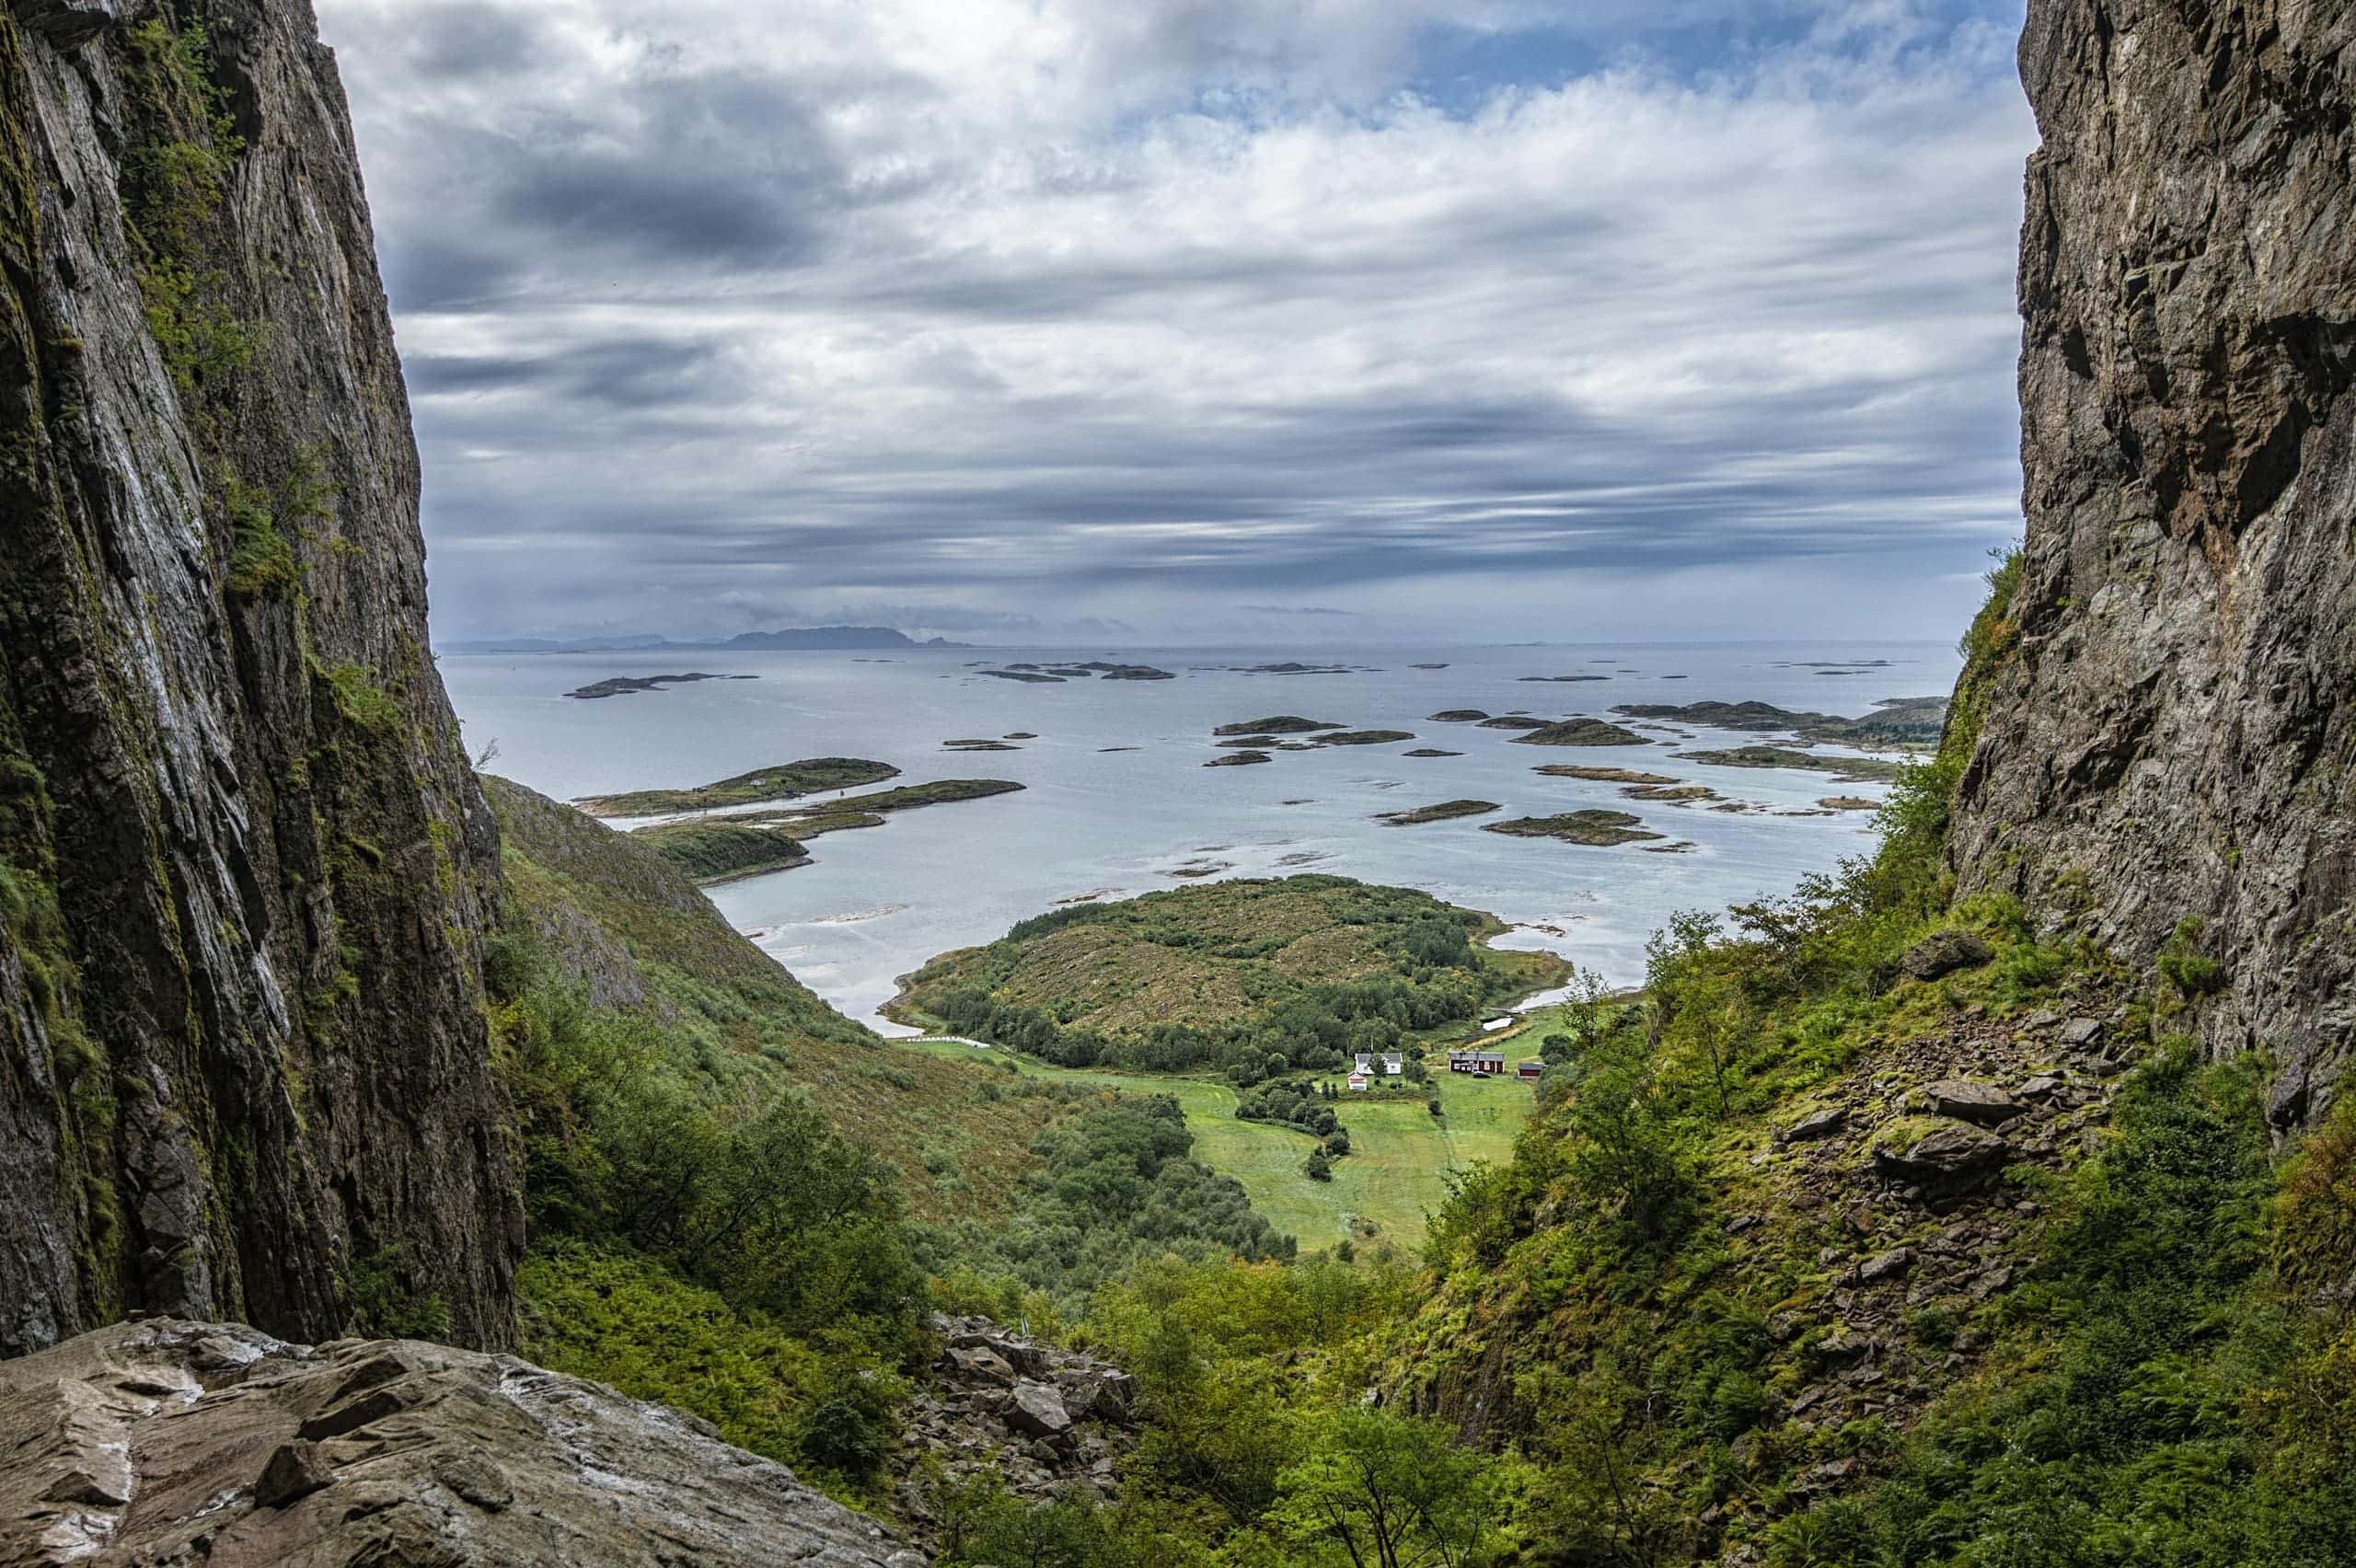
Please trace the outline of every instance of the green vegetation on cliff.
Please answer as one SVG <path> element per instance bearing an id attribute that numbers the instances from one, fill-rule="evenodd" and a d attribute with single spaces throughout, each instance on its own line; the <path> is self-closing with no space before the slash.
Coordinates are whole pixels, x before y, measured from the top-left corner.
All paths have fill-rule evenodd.
<path id="1" fill-rule="evenodd" d="M 943 955 L 912 976 L 895 1009 L 1066 1065 L 1176 1071 L 1213 1066 L 1246 1086 L 1274 1072 L 1333 1067 L 1351 1052 L 1392 1048 L 1405 1036 L 1469 1020 L 1500 1000 L 1548 985 L 1564 967 L 1549 955 L 1492 951 L 1476 940 L 1500 929 L 1490 918 L 1444 905 L 1424 894 L 1311 874 L 1275 881 L 1230 881 L 1121 902 L 1074 906 L 1021 923 L 998 943 Z"/>

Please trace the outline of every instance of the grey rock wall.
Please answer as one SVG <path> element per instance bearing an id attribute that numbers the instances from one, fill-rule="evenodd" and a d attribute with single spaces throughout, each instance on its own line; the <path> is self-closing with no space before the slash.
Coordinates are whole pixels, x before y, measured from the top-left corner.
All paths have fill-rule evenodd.
<path id="1" fill-rule="evenodd" d="M 427 1327 L 469 1343 L 506 1343 L 522 1220 L 480 1003 L 480 941 L 498 892 L 497 831 L 468 769 L 428 649 L 416 455 L 341 86 L 305 0 L 199 0 L 184 30 L 156 0 L 0 0 L 0 1355 L 27 1352 L 134 1309 L 245 1320 L 291 1338 L 329 1339 L 354 1322 Z"/>
<path id="2" fill-rule="evenodd" d="M 2018 632 L 1961 789 L 1953 854 L 1965 888 L 2017 892 L 2050 923 L 2072 923 L 2136 956 L 2158 952 L 2189 917 L 2206 926 L 2176 945 L 2224 965 L 2223 988 L 2198 1000 L 2193 1021 L 2218 1053 L 2261 1049 L 2271 1058 L 2276 1121 L 2286 1127 L 2320 1113 L 2356 1035 L 2356 8 L 2342 0 L 2031 0 L 2019 58 L 2044 143 L 2028 166 L 2020 273 L 2027 568 L 2011 617 Z"/>

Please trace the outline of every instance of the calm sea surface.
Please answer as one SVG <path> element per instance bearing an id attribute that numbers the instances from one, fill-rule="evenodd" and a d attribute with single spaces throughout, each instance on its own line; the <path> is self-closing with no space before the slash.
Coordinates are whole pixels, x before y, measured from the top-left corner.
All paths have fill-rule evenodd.
<path id="1" fill-rule="evenodd" d="M 1946 693 L 1959 667 L 1950 645 L 1836 643 L 1382 650 L 998 650 L 862 655 L 833 652 L 444 656 L 439 664 L 472 748 L 498 742 L 494 770 L 560 800 L 636 788 L 691 786 L 780 761 L 829 755 L 878 758 L 903 769 L 902 784 L 956 778 L 1013 778 L 1025 792 L 900 813 L 881 827 L 814 839 L 814 864 L 713 889 L 725 916 L 830 1002 L 870 1023 L 902 975 L 940 951 L 993 940 L 1016 921 L 1082 894 L 1129 895 L 1186 884 L 1178 870 L 1260 877 L 1311 870 L 1423 889 L 1515 924 L 1505 945 L 1552 949 L 1620 984 L 1640 978 L 1645 938 L 1671 914 L 1790 892 L 1802 877 L 1870 847 L 1865 813 L 1784 817 L 1626 801 L 1614 785 L 1539 776 L 1540 764 L 1588 764 L 1662 772 L 1779 812 L 1808 809 L 1826 795 L 1881 796 L 1880 785 L 1833 785 L 1824 774 L 1711 767 L 1674 760 L 1672 751 L 1744 744 L 1762 738 L 1692 729 L 1693 741 L 1647 731 L 1647 747 L 1549 748 L 1513 744 L 1512 732 L 1427 720 L 1442 709 L 1607 716 L 1614 703 L 1758 699 L 1794 709 L 1858 715 L 1884 698 Z M 1213 726 L 1279 713 L 1415 733 L 1410 743 L 1276 754 L 1271 765 L 1207 769 Z M 1480 822 L 1594 807 L 1629 810 L 1692 852 L 1669 855 L 1510 838 L 1481 831 Z M 983 676 L 969 662 L 1101 659 L 1155 664 L 1174 681 L 1024 684 Z M 588 702 L 562 695 L 595 680 L 692 670 L 756 675 Z M 1377 823 L 1377 813 L 1467 797 L 1501 802 L 1498 816 L 1404 828 Z M 1009 754 L 958 755 L 941 742 L 1035 732 Z M 1288 661 L 1349 665 L 1345 674 L 1244 674 L 1240 667 Z M 1601 674 L 1604 681 L 1530 685 L 1521 676 Z M 1403 754 L 1422 745 L 1464 754 L 1420 760 Z"/>

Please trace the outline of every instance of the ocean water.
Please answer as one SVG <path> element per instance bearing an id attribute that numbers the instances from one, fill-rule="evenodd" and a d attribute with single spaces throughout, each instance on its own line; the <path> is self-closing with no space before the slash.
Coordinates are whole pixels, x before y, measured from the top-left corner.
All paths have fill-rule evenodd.
<path id="1" fill-rule="evenodd" d="M 1959 667 L 1949 644 L 1835 642 L 1464 649 L 1166 649 L 538 655 L 449 655 L 438 661 L 471 749 L 498 743 L 493 770 L 560 800 L 637 788 L 691 786 L 783 760 L 831 755 L 875 757 L 902 768 L 902 784 L 956 778 L 1013 778 L 1024 792 L 895 814 L 884 826 L 813 839 L 814 864 L 712 889 L 723 915 L 830 1002 L 872 1024 L 899 978 L 939 952 L 993 940 L 1017 921 L 1082 895 L 1130 895 L 1187 884 L 1182 869 L 1240 877 L 1311 870 L 1415 887 L 1510 922 L 1503 945 L 1553 950 L 1618 985 L 1641 978 L 1645 940 L 1674 912 L 1776 895 L 1872 847 L 1868 813 L 1787 816 L 1833 794 L 1880 798 L 1883 785 L 1833 785 L 1828 774 L 1710 767 L 1670 755 L 1767 739 L 1682 725 L 1692 739 L 1648 731 L 1646 747 L 1557 748 L 1514 744 L 1513 732 L 1427 720 L 1444 709 L 1608 717 L 1615 703 L 1759 699 L 1791 709 L 1859 715 L 1881 699 L 1946 693 Z M 1207 768 L 1214 726 L 1277 714 L 1413 732 L 1415 741 L 1276 754 L 1269 765 Z M 1666 854 L 1512 838 L 1482 831 L 1482 822 L 1596 807 L 1629 811 L 1692 852 Z M 1562 762 L 1669 774 L 1767 809 L 1753 815 L 1623 800 L 1618 785 L 1544 777 L 1535 767 Z M 986 677 L 972 663 L 1093 659 L 1156 664 L 1176 680 L 1034 685 Z M 562 695 L 601 678 L 691 671 L 755 675 L 590 702 Z M 1503 804 L 1494 816 L 1403 828 L 1378 823 L 1377 814 L 1468 796 Z M 1033 732 L 1012 753 L 963 755 L 942 742 Z M 1249 674 L 1247 667 L 1287 661 L 1347 665 L 1341 674 Z M 1600 674 L 1602 681 L 1535 685 L 1522 676 Z M 1463 754 L 1423 760 L 1403 755 L 1422 745 Z"/>

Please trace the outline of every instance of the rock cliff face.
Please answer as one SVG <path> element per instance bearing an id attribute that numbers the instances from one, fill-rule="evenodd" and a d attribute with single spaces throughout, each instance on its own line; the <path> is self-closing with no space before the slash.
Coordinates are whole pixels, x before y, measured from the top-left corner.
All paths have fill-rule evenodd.
<path id="1" fill-rule="evenodd" d="M 504 1343 L 521 1223 L 480 1007 L 480 939 L 498 884 L 496 830 L 468 768 L 427 647 L 416 458 L 341 87 L 304 0 L 0 0 L 0 1355 L 32 1350 L 134 1309 L 244 1320 L 292 1339 L 409 1325 L 479 1343 Z"/>
<path id="2" fill-rule="evenodd" d="M 397 1340 L 294 1346 L 241 1327 L 163 1320 L 119 1325 L 0 1366 L 0 1446 L 12 1458 L 0 1474 L 0 1560 L 12 1563 L 207 1563 L 225 1568 L 304 1563 L 397 1563 L 424 1568 L 509 1563 L 755 1565 L 793 1562 L 826 1568 L 921 1568 L 924 1558 L 901 1547 L 882 1527 L 803 1486 L 787 1468 L 725 1445 L 693 1418 L 505 1357 Z"/>
<path id="3" fill-rule="evenodd" d="M 2027 549 L 2008 651 L 1960 794 L 1953 852 L 1966 888 L 2004 888 L 2135 954 L 2167 949 L 2223 963 L 2220 974 L 2191 972 L 2202 1030 L 2215 1050 L 2269 1052 L 2280 1125 L 2319 1114 L 2356 1033 L 2356 9 L 2341 0 L 2031 0 L 2020 63 L 2044 139 L 2029 166 L 2020 271 Z"/>

